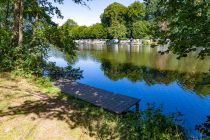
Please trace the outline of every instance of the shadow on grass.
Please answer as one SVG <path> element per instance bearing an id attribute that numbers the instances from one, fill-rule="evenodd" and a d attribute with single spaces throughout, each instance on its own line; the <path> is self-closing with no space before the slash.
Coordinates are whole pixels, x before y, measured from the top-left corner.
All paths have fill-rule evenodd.
<path id="1" fill-rule="evenodd" d="M 86 132 L 90 137 L 94 136 L 100 139 L 116 139 L 116 138 L 125 140 L 146 139 L 159 139 L 163 138 L 176 139 L 183 139 L 184 136 L 182 132 L 180 127 L 172 123 L 171 119 L 162 115 L 160 109 L 155 110 L 151 106 L 146 112 L 136 113 L 127 113 L 123 115 L 116 115 L 94 106 L 90 104 L 63 94 L 58 96 L 43 98 L 39 100 L 33 101 L 26 101 L 22 104 L 18 106 L 8 108 L 8 110 L 4 111 L 0 110 L 0 117 L 8 116 L 21 115 L 28 115 L 31 113 L 35 113 L 38 118 L 47 119 L 55 119 L 65 121 L 69 126 L 72 129 L 79 127 L 89 131 Z"/>

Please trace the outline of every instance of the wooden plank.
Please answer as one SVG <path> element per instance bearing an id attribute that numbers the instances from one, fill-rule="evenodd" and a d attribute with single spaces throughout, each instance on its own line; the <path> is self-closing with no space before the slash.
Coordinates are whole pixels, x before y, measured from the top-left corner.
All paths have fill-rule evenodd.
<path id="1" fill-rule="evenodd" d="M 69 94 L 75 97 L 90 103 L 108 110 L 119 114 L 126 111 L 131 107 L 137 104 L 140 100 L 136 98 L 134 98 L 127 96 L 114 93 L 101 89 L 89 86 L 84 84 L 68 81 L 58 81 L 54 83 L 61 91 L 67 94 Z"/>

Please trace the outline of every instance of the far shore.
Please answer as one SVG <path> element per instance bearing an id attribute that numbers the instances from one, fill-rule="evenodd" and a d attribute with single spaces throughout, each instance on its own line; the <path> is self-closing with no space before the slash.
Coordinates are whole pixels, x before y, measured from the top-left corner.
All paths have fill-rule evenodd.
<path id="1" fill-rule="evenodd" d="M 158 40 L 159 39 L 148 39 L 144 38 L 146 39 L 124 39 L 120 40 L 116 39 L 79 39 L 75 40 L 76 43 L 81 44 L 135 44 L 139 45 L 144 44 L 157 44 Z"/>

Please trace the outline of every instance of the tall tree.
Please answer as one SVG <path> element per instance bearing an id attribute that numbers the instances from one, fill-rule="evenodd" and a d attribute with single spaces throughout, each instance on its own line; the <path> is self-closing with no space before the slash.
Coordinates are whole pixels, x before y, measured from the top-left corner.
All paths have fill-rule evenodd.
<path id="1" fill-rule="evenodd" d="M 22 45 L 23 39 L 23 15 L 24 5 L 24 1 L 22 0 L 15 0 L 14 3 L 14 21 L 13 19 L 14 23 L 12 37 L 12 46 L 15 47 L 19 45 Z"/>
<path id="2" fill-rule="evenodd" d="M 70 48 L 72 53 L 74 48 L 72 39 L 65 36 L 61 39 L 62 35 L 56 24 L 50 19 L 54 14 L 58 17 L 62 18 L 61 11 L 55 6 L 55 3 L 62 4 L 64 0 L 53 0 L 55 1 L 47 0 L 6 0 L 4 1 L 0 1 L 0 60 L 1 58 L 0 65 L 1 65 L 0 69 L 5 69 L 9 70 L 14 69 L 19 69 L 32 72 L 41 74 L 41 71 L 40 71 L 45 63 L 43 57 L 47 56 L 46 55 L 46 50 L 48 46 L 53 45 L 63 48 Z M 87 0 L 71 0 L 76 3 L 85 5 Z"/>
<path id="3" fill-rule="evenodd" d="M 67 34 L 69 34 L 67 35 L 72 37 L 72 32 L 70 31 L 74 28 L 72 27 L 78 26 L 76 22 L 74 20 L 70 19 L 69 19 L 60 27 L 59 27 L 61 31 L 62 29 L 62 33 Z"/>
<path id="4" fill-rule="evenodd" d="M 138 21 L 146 19 L 145 18 L 145 5 L 142 3 L 138 1 L 136 1 L 129 6 L 128 7 L 126 17 L 127 17 L 126 20 L 127 24 L 126 24 L 128 31 L 128 35 L 127 35 L 130 39 L 131 37 L 134 38 L 132 30 L 133 28 L 133 23 Z"/>
<path id="5" fill-rule="evenodd" d="M 161 13 L 162 8 L 159 6 L 159 3 L 162 1 L 160 0 L 144 0 L 144 2 L 146 10 L 146 18 L 145 16 L 146 20 L 152 20 L 156 17 L 155 16 L 162 14 Z"/>
<path id="6" fill-rule="evenodd" d="M 111 25 L 108 29 L 108 31 L 110 38 L 115 39 L 122 39 L 126 37 L 127 30 L 124 24 L 120 23 L 117 21 L 113 21 Z"/>
<path id="7" fill-rule="evenodd" d="M 132 34 L 133 38 L 137 39 L 141 39 L 147 37 L 148 37 L 149 31 L 149 22 L 145 20 L 141 21 L 137 21 L 133 23 L 132 28 Z"/>
<path id="8" fill-rule="evenodd" d="M 110 27 L 112 23 L 117 21 L 121 24 L 125 24 L 126 18 L 127 8 L 123 5 L 119 3 L 115 2 L 113 3 L 106 8 L 101 16 L 101 20 L 102 24 L 106 27 Z"/>
<path id="9" fill-rule="evenodd" d="M 171 50 L 179 56 L 178 58 L 187 56 L 189 52 L 197 50 L 199 52 L 198 57 L 203 58 L 208 55 L 210 55 L 210 1 L 202 0 L 194 0 L 196 1 L 188 0 L 184 1 L 174 0 L 163 0 L 159 2 L 158 7 L 160 9 L 162 9 L 156 17 L 156 29 L 155 35 L 159 35 L 156 37 L 160 37 L 165 40 L 170 38 L 171 42 L 170 49 Z M 165 27 L 164 30 L 160 30 L 160 26 L 163 27 L 162 25 L 166 26 Z M 160 23 L 167 23 L 165 24 L 158 24 Z"/>
<path id="10" fill-rule="evenodd" d="M 146 14 L 145 6 L 144 4 L 138 1 L 136 1 L 129 6 L 128 7 L 127 13 L 127 17 L 130 22 L 134 22 L 138 20 L 142 20 L 145 19 L 145 12 Z"/>
<path id="11" fill-rule="evenodd" d="M 92 32 L 93 38 L 102 39 L 106 39 L 107 37 L 107 29 L 105 29 L 103 25 L 99 23 L 96 24 L 92 25 L 94 26 L 91 26 L 90 32 Z"/>

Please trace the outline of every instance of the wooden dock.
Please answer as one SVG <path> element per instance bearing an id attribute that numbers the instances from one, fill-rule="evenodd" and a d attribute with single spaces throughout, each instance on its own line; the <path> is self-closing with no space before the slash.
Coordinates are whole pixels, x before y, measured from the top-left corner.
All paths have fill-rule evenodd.
<path id="1" fill-rule="evenodd" d="M 114 93 L 100 89 L 83 84 L 69 81 L 57 81 L 54 85 L 61 89 L 61 91 L 65 93 L 73 96 L 80 99 L 90 103 L 97 106 L 101 107 L 109 111 L 119 114 L 126 111 L 131 107 L 135 105 L 136 105 L 136 111 L 140 110 L 139 109 L 139 101 L 141 100 L 127 96 Z"/>

